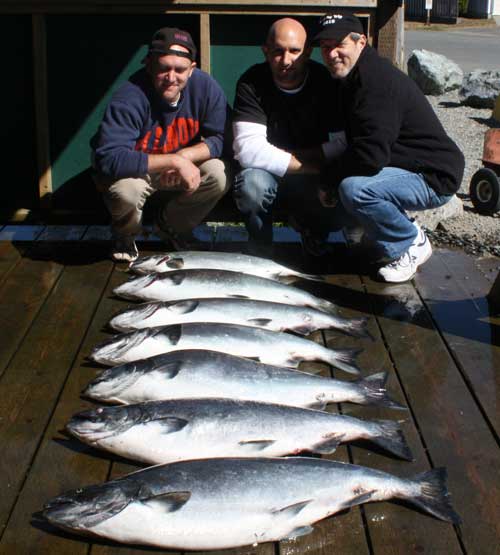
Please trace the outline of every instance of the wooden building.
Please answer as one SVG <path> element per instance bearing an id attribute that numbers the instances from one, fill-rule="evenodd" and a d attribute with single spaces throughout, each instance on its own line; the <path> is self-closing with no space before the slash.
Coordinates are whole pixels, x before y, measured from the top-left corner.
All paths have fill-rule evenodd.
<path id="1" fill-rule="evenodd" d="M 89 177 L 90 148 L 89 140 L 96 130 L 111 93 L 139 67 L 151 35 L 160 26 L 175 26 L 189 30 L 199 47 L 199 67 L 213 75 L 221 83 L 231 103 L 236 80 L 246 68 L 262 59 L 260 48 L 269 25 L 278 17 L 291 14 L 310 28 L 319 16 L 333 9 L 357 14 L 364 23 L 370 41 L 385 56 L 397 63 L 402 59 L 403 11 L 398 0 L 290 0 L 286 2 L 275 0 L 143 0 L 0 0 L 1 26 L 0 41 L 4 54 L 2 99 L 4 154 L 4 195 L 0 217 L 2 223 L 15 220 L 50 221 L 100 220 L 104 215 L 101 202 Z"/>

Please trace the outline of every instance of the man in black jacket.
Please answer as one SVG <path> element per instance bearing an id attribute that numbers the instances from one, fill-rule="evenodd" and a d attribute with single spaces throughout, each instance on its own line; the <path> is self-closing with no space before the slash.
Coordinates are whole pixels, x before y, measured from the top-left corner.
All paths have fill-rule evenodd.
<path id="1" fill-rule="evenodd" d="M 403 282 L 412 278 L 418 267 L 432 255 L 432 248 L 423 230 L 407 216 L 406 210 L 421 210 L 439 207 L 447 202 L 460 186 L 464 168 L 464 157 L 453 141 L 448 137 L 428 101 L 412 80 L 379 55 L 368 43 L 360 20 L 352 15 L 328 14 L 321 19 L 314 41 L 320 45 L 323 59 L 333 78 L 340 82 L 342 107 L 344 112 L 347 148 L 331 165 L 329 183 L 332 190 L 320 192 L 320 198 L 324 204 L 334 204 L 336 199 L 340 200 L 339 211 L 361 224 L 365 235 L 375 246 L 383 263 L 378 272 L 379 279 L 389 282 Z"/>

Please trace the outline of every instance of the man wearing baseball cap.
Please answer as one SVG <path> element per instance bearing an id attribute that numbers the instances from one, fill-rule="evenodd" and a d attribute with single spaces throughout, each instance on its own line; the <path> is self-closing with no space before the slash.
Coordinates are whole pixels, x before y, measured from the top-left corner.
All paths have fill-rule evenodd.
<path id="1" fill-rule="evenodd" d="M 157 234 L 175 249 L 189 248 L 193 240 L 192 230 L 209 212 L 226 191 L 228 183 L 224 163 L 219 159 L 222 153 L 227 109 L 227 101 L 221 88 L 209 75 L 196 68 L 196 47 L 189 32 L 174 28 L 161 28 L 153 34 L 142 69 L 137 72 L 115 92 L 107 108 L 98 131 L 91 141 L 95 179 L 113 220 L 111 224 L 114 240 L 112 254 L 113 260 L 131 262 L 139 256 L 134 237 L 141 232 L 143 207 L 148 197 L 156 191 L 163 190 L 171 192 L 169 202 L 161 206 L 155 226 Z"/>
<path id="2" fill-rule="evenodd" d="M 369 45 L 360 20 L 354 16 L 340 13 L 330 13 L 321 18 L 314 42 L 320 46 L 323 60 L 333 78 L 339 82 L 341 103 L 345 118 L 347 149 L 338 156 L 330 168 L 329 191 L 320 193 L 323 204 L 335 204 L 335 199 L 340 199 L 333 218 L 357 223 L 362 226 L 365 235 L 375 248 L 381 265 L 378 270 L 379 279 L 389 282 L 405 282 L 413 277 L 419 265 L 423 264 L 432 254 L 432 248 L 423 230 L 407 216 L 406 210 L 421 210 L 435 208 L 445 204 L 460 187 L 464 168 L 464 157 L 454 142 L 448 137 L 428 101 L 412 80 L 381 56 Z"/>

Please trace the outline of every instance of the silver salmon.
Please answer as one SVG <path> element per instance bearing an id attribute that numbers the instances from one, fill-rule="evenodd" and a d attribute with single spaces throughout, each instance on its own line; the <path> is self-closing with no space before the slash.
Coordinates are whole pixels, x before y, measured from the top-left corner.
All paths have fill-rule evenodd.
<path id="1" fill-rule="evenodd" d="M 379 373 L 354 381 L 340 380 L 318 376 L 292 369 L 264 364 L 247 359 L 219 352 L 197 349 L 176 351 L 113 367 L 105 370 L 85 388 L 82 394 L 97 401 L 126 404 L 152 400 L 179 399 L 190 397 L 219 397 L 275 403 L 285 403 L 292 406 L 322 409 L 329 403 L 351 402 L 364 405 L 371 404 L 400 409 L 405 408 L 389 397 L 385 388 L 387 373 Z"/>
<path id="2" fill-rule="evenodd" d="M 315 522 L 338 512 L 363 503 L 393 499 L 402 499 L 442 520 L 457 524 L 461 519 L 452 507 L 446 485 L 446 469 L 439 468 L 408 478 L 401 478 L 388 473 L 360 466 L 309 457 L 286 458 L 222 458 L 185 461 L 150 467 L 108 482 L 71 491 L 48 501 L 40 515 L 53 525 L 67 530 L 104 537 L 124 543 L 141 544 L 181 550 L 222 549 L 298 537 L 311 533 Z"/>
<path id="3" fill-rule="evenodd" d="M 129 266 L 130 271 L 138 274 L 161 273 L 182 269 L 202 269 L 231 270 L 284 282 L 288 283 L 300 279 L 319 281 L 325 281 L 325 277 L 299 272 L 268 259 L 239 253 L 234 253 L 207 251 L 180 251 L 158 254 L 139 258 Z"/>
<path id="4" fill-rule="evenodd" d="M 336 314 L 338 309 L 334 303 L 317 297 L 296 287 L 261 277 L 225 270 L 180 270 L 163 274 L 151 274 L 134 278 L 120 285 L 113 290 L 114 295 L 127 299 L 149 301 L 174 301 L 190 299 L 211 298 L 235 298 L 261 300 L 301 306 L 307 306 Z"/>
<path id="5" fill-rule="evenodd" d="M 101 407 L 74 415 L 66 425 L 67 431 L 89 445 L 103 449 L 124 457 L 150 464 L 158 464 L 198 458 L 225 457 L 272 457 L 309 451 L 318 454 L 332 454 L 339 444 L 359 440 L 367 440 L 406 460 L 412 460 L 411 452 L 397 423 L 389 420 L 364 421 L 353 417 L 321 411 L 274 404 L 218 398 L 190 398 L 170 401 L 152 401 L 129 405 Z"/>
<path id="6" fill-rule="evenodd" d="M 367 318 L 348 319 L 305 306 L 295 306 L 267 301 L 221 298 L 207 298 L 168 302 L 159 301 L 131 306 L 123 310 L 112 318 L 109 324 L 113 329 L 124 332 L 143 328 L 185 323 L 227 323 L 267 329 L 274 331 L 292 331 L 303 336 L 320 329 L 336 329 L 354 337 L 367 337 Z"/>
<path id="7" fill-rule="evenodd" d="M 355 358 L 359 351 L 351 349 L 329 349 L 311 340 L 289 334 L 244 326 L 230 324 L 204 323 L 192 323 L 150 328 L 116 335 L 96 346 L 89 357 L 93 360 L 104 365 L 115 365 L 142 359 L 159 354 L 186 349 L 209 349 L 254 359 L 262 362 L 279 366 L 296 367 L 303 361 L 323 361 L 349 373 L 359 375 L 360 371 L 355 362 Z"/>

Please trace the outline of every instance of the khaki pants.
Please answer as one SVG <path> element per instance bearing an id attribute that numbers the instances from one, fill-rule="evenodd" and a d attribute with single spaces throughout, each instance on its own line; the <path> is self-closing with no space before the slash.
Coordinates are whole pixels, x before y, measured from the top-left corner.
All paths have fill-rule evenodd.
<path id="1" fill-rule="evenodd" d="M 191 230 L 203 220 L 229 188 L 230 180 L 227 175 L 227 166 L 221 159 L 211 159 L 199 165 L 201 180 L 199 188 L 190 196 L 185 196 L 180 193 L 173 193 L 167 204 L 162 207 L 159 216 L 162 221 L 176 232 L 187 232 Z M 126 178 L 113 182 L 107 182 L 97 177 L 96 181 L 112 220 L 111 226 L 114 237 L 133 236 L 141 233 L 143 208 L 146 201 L 157 189 L 159 174 L 152 176 L 147 175 L 140 178 Z"/>

